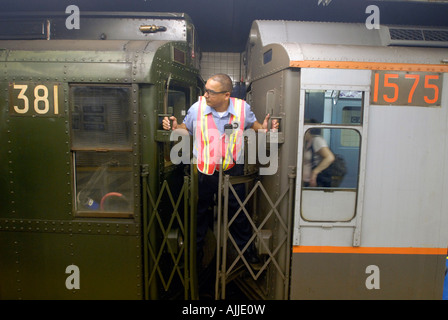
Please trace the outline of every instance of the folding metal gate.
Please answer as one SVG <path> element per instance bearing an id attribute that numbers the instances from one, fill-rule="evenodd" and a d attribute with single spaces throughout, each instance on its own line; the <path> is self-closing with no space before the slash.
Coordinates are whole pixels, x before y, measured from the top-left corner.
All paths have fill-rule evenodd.
<path id="1" fill-rule="evenodd" d="M 253 298 L 266 299 L 271 297 L 284 299 L 288 297 L 290 272 L 292 217 L 294 193 L 295 168 L 290 168 L 288 175 L 288 184 L 277 199 L 272 199 L 261 182 L 256 175 L 250 175 L 246 177 L 231 177 L 227 175 L 221 175 L 221 182 L 222 202 L 218 202 L 217 273 L 216 278 L 215 299 L 226 299 L 226 285 L 230 280 L 239 278 L 245 271 L 251 278 L 240 281 L 246 294 Z M 232 224 L 239 214 L 245 214 L 253 230 L 253 234 L 246 245 L 240 250 L 229 231 Z M 262 274 L 268 271 L 275 272 L 275 276 L 283 282 L 283 292 L 269 293 L 261 288 L 257 282 Z M 244 253 L 252 243 L 258 243 L 258 250 L 264 253 L 265 259 L 259 269 L 255 270 L 244 257 Z M 254 212 L 250 213 L 246 207 L 250 200 L 258 202 L 262 196 L 269 205 L 260 222 L 254 220 Z M 275 233 L 276 239 L 271 248 L 266 242 L 264 228 L 270 219 L 276 219 L 276 229 L 270 231 Z M 240 199 L 232 185 L 240 183 L 246 183 L 255 180 L 252 189 L 248 191 L 245 199 Z M 228 204 L 230 191 L 234 195 L 239 204 L 239 209 L 229 221 Z M 279 213 L 278 207 L 286 202 L 287 212 Z M 233 257 L 227 253 L 229 249 L 236 251 L 237 255 Z M 247 280 L 252 280 L 249 286 Z M 220 231 L 219 226 L 223 225 Z"/>
<path id="2" fill-rule="evenodd" d="M 175 197 L 167 181 L 163 182 L 157 197 L 153 195 L 148 183 L 148 172 L 143 168 L 142 178 L 143 192 L 144 255 L 144 259 L 145 299 L 161 299 L 165 292 L 169 298 L 192 299 L 192 271 L 189 252 L 191 239 L 190 204 L 190 178 L 185 176 L 179 194 Z M 167 206 L 170 207 L 167 213 Z M 162 210 L 166 214 L 161 214 Z"/>
<path id="3" fill-rule="evenodd" d="M 226 285 L 233 280 L 238 281 L 246 295 L 254 299 L 287 298 L 289 293 L 292 221 L 294 193 L 295 168 L 289 168 L 288 183 L 275 200 L 270 196 L 257 174 L 233 177 L 221 173 L 217 213 L 217 241 L 215 299 L 226 299 Z M 196 188 L 195 175 L 185 176 L 178 195 L 174 196 L 172 190 L 165 179 L 156 198 L 149 188 L 147 171 L 144 169 L 142 174 L 144 219 L 144 257 L 145 299 L 163 299 L 163 293 L 167 294 L 169 299 L 198 299 L 196 278 L 195 257 L 196 250 L 195 245 L 196 220 L 195 214 L 196 200 L 194 196 Z M 229 231 L 232 224 L 239 214 L 245 214 L 254 233 L 241 251 Z M 244 253 L 252 243 L 256 242 L 265 260 L 256 271 L 245 258 Z M 260 285 L 260 278 L 269 273 L 282 283 L 282 288 L 274 293 L 270 293 Z M 229 193 L 233 193 L 239 204 L 239 209 L 230 220 L 228 214 Z M 233 186 L 240 183 L 252 183 L 244 200 L 239 198 Z M 270 246 L 265 242 L 265 227 L 275 219 L 275 229 L 271 231 L 276 235 Z M 254 213 L 261 198 L 268 204 L 261 219 L 254 219 Z M 251 200 L 256 204 L 250 211 L 246 207 Z M 278 210 L 281 205 L 286 206 L 286 212 Z M 166 215 L 160 213 L 162 205 Z M 171 206 L 167 213 L 167 205 Z M 242 279 L 242 275 L 249 276 Z M 237 254 L 232 255 L 230 250 Z"/>

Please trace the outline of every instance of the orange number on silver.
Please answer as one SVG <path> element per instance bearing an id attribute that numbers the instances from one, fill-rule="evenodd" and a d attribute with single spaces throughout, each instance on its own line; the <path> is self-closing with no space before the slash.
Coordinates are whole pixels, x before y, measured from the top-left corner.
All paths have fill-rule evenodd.
<path id="1" fill-rule="evenodd" d="M 440 78 L 439 77 L 438 75 L 426 75 L 425 78 L 425 82 L 424 87 L 426 88 L 430 88 L 434 90 L 434 98 L 432 99 L 428 98 L 428 96 L 424 96 L 424 99 L 426 103 L 431 104 L 435 103 L 438 100 L 439 96 L 439 89 L 437 85 L 428 83 L 430 82 L 428 81 L 432 79 L 436 80 Z"/>

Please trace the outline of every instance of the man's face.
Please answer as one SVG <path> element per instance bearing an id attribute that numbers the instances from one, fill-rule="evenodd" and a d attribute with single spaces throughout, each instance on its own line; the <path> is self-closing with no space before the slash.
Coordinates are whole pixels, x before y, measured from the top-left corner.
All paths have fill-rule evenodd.
<path id="1" fill-rule="evenodd" d="M 214 108 L 227 104 L 230 96 L 230 93 L 225 91 L 222 86 L 221 83 L 212 79 L 209 79 L 206 84 L 205 87 L 205 92 L 204 96 L 206 99 L 207 105 L 208 105 L 213 108 Z"/>

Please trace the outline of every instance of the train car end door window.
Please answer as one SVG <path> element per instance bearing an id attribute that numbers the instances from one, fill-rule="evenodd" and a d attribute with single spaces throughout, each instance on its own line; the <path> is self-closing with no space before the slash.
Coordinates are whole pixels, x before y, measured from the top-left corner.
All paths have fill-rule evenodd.
<path id="1" fill-rule="evenodd" d="M 305 131 L 303 145 L 302 176 L 301 208 L 302 218 L 307 221 L 338 222 L 350 221 L 356 214 L 356 204 L 358 185 L 359 166 L 361 146 L 361 135 L 363 99 L 363 93 L 358 91 L 314 90 L 307 90 L 305 94 Z"/>
<path id="2" fill-rule="evenodd" d="M 77 216 L 102 217 L 129 217 L 133 215 L 134 197 L 132 142 L 131 127 L 131 86 L 111 86 L 113 87 L 73 85 L 70 89 L 71 109 L 71 125 L 72 149 L 75 179 L 75 208 Z"/>

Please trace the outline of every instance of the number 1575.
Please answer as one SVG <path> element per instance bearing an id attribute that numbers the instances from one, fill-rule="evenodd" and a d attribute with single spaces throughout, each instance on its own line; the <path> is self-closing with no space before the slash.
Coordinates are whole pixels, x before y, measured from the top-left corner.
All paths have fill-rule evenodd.
<path id="1" fill-rule="evenodd" d="M 425 106 L 434 105 L 440 105 L 440 100 L 442 84 L 442 80 L 439 74 L 416 73 L 396 72 L 390 72 L 378 71 L 374 73 L 373 79 L 372 104 L 409 105 L 421 105 Z"/>

